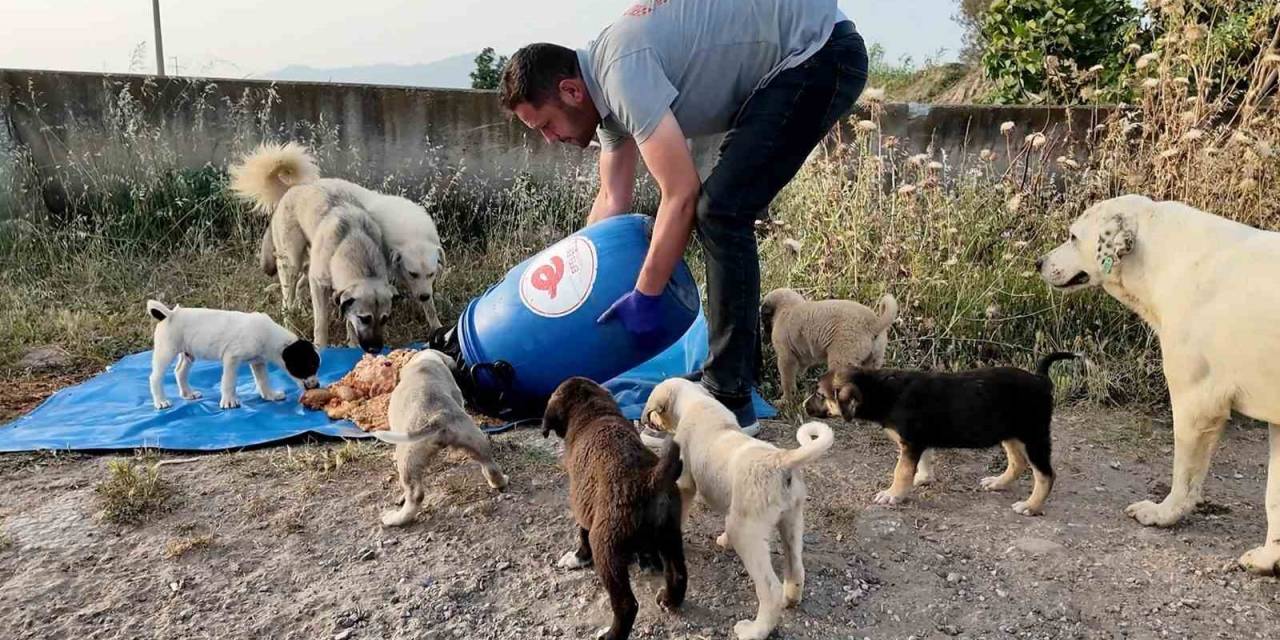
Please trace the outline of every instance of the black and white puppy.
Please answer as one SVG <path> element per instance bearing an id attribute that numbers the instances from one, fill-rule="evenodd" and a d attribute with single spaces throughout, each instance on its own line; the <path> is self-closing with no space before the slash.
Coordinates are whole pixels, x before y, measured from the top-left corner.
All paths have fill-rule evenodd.
<path id="1" fill-rule="evenodd" d="M 1005 490 L 1031 464 L 1035 484 L 1029 500 L 1013 503 L 1012 510 L 1024 515 L 1039 515 L 1055 481 L 1051 461 L 1050 428 L 1054 402 L 1052 382 L 1047 374 L 1053 362 L 1078 357 L 1074 353 L 1056 352 L 1042 358 L 1035 373 L 1012 367 L 986 368 L 954 373 L 881 369 L 846 368 L 830 371 L 820 379 L 817 391 L 806 400 L 806 412 L 815 417 L 868 420 L 879 424 L 899 446 L 899 456 L 890 488 L 875 495 L 876 504 L 897 504 L 907 499 L 922 455 L 928 450 L 953 448 L 976 449 L 1002 444 L 1009 462 L 1003 474 L 981 479 L 982 489 Z"/>
<path id="2" fill-rule="evenodd" d="M 172 406 L 163 391 L 163 374 L 176 357 L 175 375 L 181 397 L 190 400 L 200 399 L 201 394 L 190 388 L 187 378 L 191 364 L 197 359 L 222 361 L 221 396 L 219 407 L 228 409 L 240 406 L 236 391 L 236 375 L 240 362 L 249 362 L 260 396 L 267 401 L 284 400 L 286 393 L 270 388 L 266 365 L 272 363 L 284 370 L 305 389 L 318 387 L 317 373 L 320 361 L 319 353 L 312 343 L 288 331 L 265 314 L 175 306 L 171 309 L 156 300 L 149 300 L 146 305 L 149 313 L 158 322 L 155 329 L 150 387 L 155 409 L 164 409 Z"/>

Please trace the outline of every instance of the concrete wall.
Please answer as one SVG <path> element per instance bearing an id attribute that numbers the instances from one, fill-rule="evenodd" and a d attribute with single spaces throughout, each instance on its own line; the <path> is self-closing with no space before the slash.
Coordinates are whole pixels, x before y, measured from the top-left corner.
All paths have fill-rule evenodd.
<path id="1" fill-rule="evenodd" d="M 10 152 L 15 145 L 25 150 L 40 177 L 45 205 L 56 212 L 78 193 L 94 188 L 95 174 L 146 173 L 156 161 L 182 168 L 219 166 L 265 139 L 300 139 L 315 148 L 326 172 L 377 186 L 392 183 L 424 186 L 460 176 L 498 186 L 519 172 L 547 178 L 593 171 L 594 152 L 547 144 L 502 112 L 492 92 L 356 85 L 152 77 L 0 69 L 0 127 L 8 131 Z M 988 147 L 1003 149 L 1005 141 L 998 128 L 1005 120 L 1016 123 L 1016 139 L 1038 130 L 1069 147 L 1107 114 L 1093 110 L 1034 107 L 932 106 L 890 103 L 879 117 L 882 133 L 900 138 L 898 149 L 909 154 L 929 150 L 952 159 Z M 711 165 L 718 138 L 694 142 L 703 172 Z M 857 135 L 846 122 L 839 136 Z"/>

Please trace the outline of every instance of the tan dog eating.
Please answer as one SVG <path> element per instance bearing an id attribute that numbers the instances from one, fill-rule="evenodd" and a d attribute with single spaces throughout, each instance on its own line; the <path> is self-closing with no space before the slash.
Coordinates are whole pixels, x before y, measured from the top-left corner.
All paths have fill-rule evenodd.
<path id="1" fill-rule="evenodd" d="M 390 431 L 372 431 L 374 437 L 397 445 L 395 456 L 400 483 L 404 491 L 404 501 L 400 510 L 384 513 L 381 521 L 388 526 L 402 526 L 413 520 L 424 498 L 423 482 L 426 470 L 432 459 L 441 448 L 450 447 L 460 449 L 479 463 L 487 483 L 493 489 L 504 490 L 509 480 L 494 461 L 492 451 L 487 437 L 464 410 L 462 394 L 451 373 L 457 364 L 447 355 L 433 350 L 422 350 L 400 369 L 399 381 L 391 395 L 388 416 Z"/>

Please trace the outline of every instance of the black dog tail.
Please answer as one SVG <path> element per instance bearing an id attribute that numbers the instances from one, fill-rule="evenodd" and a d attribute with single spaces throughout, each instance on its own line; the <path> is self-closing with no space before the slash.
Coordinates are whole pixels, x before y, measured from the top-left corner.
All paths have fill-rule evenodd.
<path id="1" fill-rule="evenodd" d="M 653 489 L 660 490 L 673 486 L 682 472 L 683 466 L 680 456 L 680 447 L 674 440 L 670 440 L 664 449 L 657 464 L 651 471 L 650 483 Z"/>
<path id="2" fill-rule="evenodd" d="M 1042 377 L 1048 377 L 1050 369 L 1053 363 L 1063 360 L 1082 358 L 1082 354 L 1071 352 L 1053 352 L 1043 357 L 1037 365 L 1036 374 Z"/>

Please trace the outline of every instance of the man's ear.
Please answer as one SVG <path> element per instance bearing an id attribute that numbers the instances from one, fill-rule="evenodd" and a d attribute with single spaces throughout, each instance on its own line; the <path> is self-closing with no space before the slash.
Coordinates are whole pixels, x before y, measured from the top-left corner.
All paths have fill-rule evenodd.
<path id="1" fill-rule="evenodd" d="M 575 106 L 580 106 L 590 100 L 583 81 L 580 77 L 569 77 L 561 79 L 557 86 L 558 91 L 562 100 Z"/>
<path id="2" fill-rule="evenodd" d="M 1136 224 L 1133 214 L 1128 212 L 1113 212 L 1106 215 L 1101 222 L 1097 242 L 1096 257 L 1099 268 L 1105 276 L 1110 274 L 1123 257 L 1132 252 L 1136 241 Z"/>

